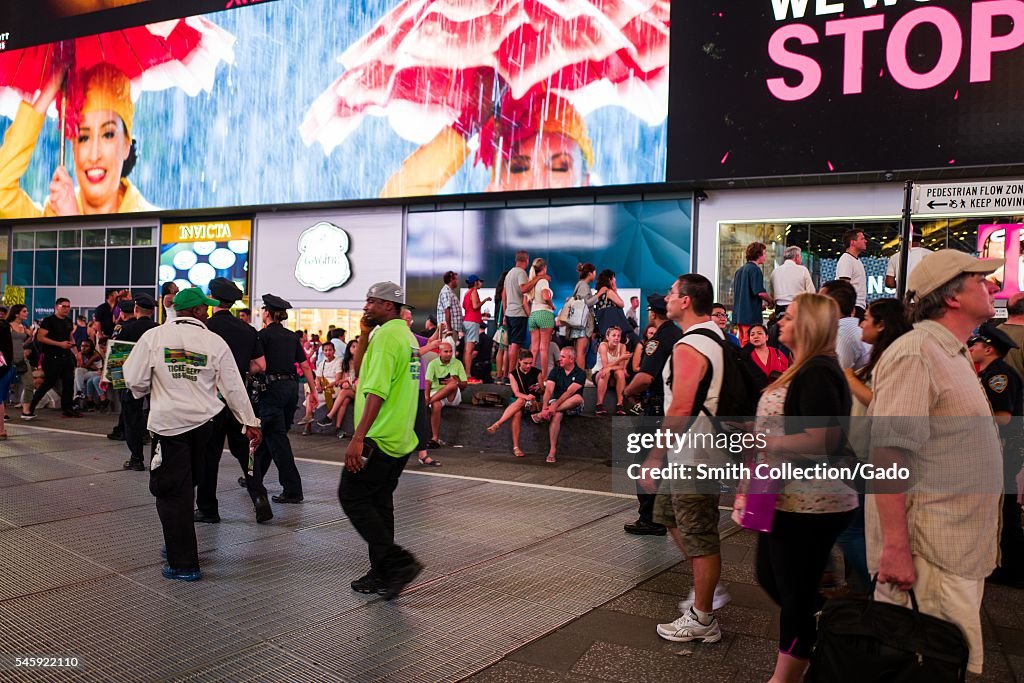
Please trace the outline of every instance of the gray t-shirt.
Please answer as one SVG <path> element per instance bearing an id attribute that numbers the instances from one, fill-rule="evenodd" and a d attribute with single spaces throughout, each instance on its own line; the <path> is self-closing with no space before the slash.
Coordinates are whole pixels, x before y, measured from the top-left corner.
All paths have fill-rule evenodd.
<path id="1" fill-rule="evenodd" d="M 527 273 L 523 268 L 515 267 L 508 272 L 505 281 L 505 302 L 506 310 L 505 315 L 508 317 L 526 317 L 527 313 L 523 305 L 523 293 L 521 287 L 529 281 Z"/>

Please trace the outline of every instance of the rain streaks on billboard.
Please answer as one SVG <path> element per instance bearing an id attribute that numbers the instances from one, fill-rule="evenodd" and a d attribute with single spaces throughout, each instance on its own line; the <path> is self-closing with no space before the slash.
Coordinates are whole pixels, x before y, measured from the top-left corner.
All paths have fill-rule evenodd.
<path id="1" fill-rule="evenodd" d="M 61 215 L 305 203 L 364 198 L 663 182 L 665 178 L 668 91 L 669 1 L 650 0 L 628 3 L 588 0 L 552 5 L 531 0 L 476 0 L 457 4 L 432 0 L 366 0 L 361 3 L 306 0 L 299 2 L 266 2 L 200 16 L 172 19 L 0 53 L 0 219 Z"/>
<path id="2" fill-rule="evenodd" d="M 709 0 L 683 3 L 673 59 L 687 68 L 676 68 L 671 99 L 671 145 L 686 151 L 670 158 L 668 179 L 701 179 L 941 168 L 1022 163 L 1024 139 L 1024 1 L 1020 0 L 756 0 L 737 2 Z"/>

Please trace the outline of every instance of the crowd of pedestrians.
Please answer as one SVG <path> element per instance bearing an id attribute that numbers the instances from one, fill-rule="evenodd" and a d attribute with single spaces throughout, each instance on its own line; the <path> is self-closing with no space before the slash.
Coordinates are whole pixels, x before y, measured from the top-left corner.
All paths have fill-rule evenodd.
<path id="1" fill-rule="evenodd" d="M 785 248 L 783 262 L 764 283 L 765 244 L 752 243 L 733 282 L 735 336 L 711 282 L 700 274 L 681 275 L 661 293 L 647 295 L 648 321 L 640 321 L 638 297 L 624 302 L 612 271 L 580 263 L 571 297 L 557 300 L 546 261 L 521 250 L 494 292 L 492 332 L 481 277 L 470 274 L 460 298 L 458 272 L 445 272 L 428 334 L 416 335 L 401 286 L 380 282 L 368 290 L 359 334 L 349 342 L 343 329 L 309 335 L 285 329 L 290 303 L 265 293 L 259 331 L 232 312 L 243 293 L 230 280 L 213 280 L 208 297 L 199 288 L 165 292 L 159 302 L 146 294 L 111 291 L 91 321 L 73 319 L 69 300 L 57 299 L 54 313 L 33 327 L 24 306 L 12 305 L 0 323 L 0 410 L 14 399 L 24 420 L 34 419 L 43 400 L 55 400 L 68 418 L 112 400 L 100 350 L 106 338 L 134 344 L 122 369 L 126 386 L 117 397 L 129 457 L 124 469 L 144 471 L 146 438 L 151 441 L 149 472 L 166 543 L 166 578 L 189 581 L 201 579 L 194 523 L 220 523 L 216 485 L 225 439 L 261 523 L 274 518 L 270 503 L 301 504 L 305 496 L 289 436 L 305 383 L 306 405 L 298 424 L 309 427 L 322 407 L 320 424 L 349 439 L 337 496 L 347 515 L 368 546 L 369 571 L 352 582 L 353 590 L 394 597 L 423 570 L 417 558 L 396 543 L 393 491 L 411 454 L 424 466 L 440 466 L 426 451 L 446 446 L 441 427 L 464 402 L 468 386 L 490 380 L 509 388 L 509 404 L 486 431 L 495 436 L 508 423 L 514 456 L 521 459 L 524 416 L 548 431 L 547 463 L 556 463 L 565 422 L 587 410 L 587 388 L 595 394 L 594 416 L 655 416 L 672 429 L 706 430 L 745 429 L 765 438 L 742 457 L 750 464 L 823 463 L 829 467 L 860 462 L 909 468 L 924 492 L 834 479 L 784 479 L 771 494 L 775 512 L 759 536 L 754 569 L 759 583 L 780 608 L 779 647 L 772 681 L 800 681 L 815 645 L 826 574 L 840 571 L 832 560 L 840 548 L 849 590 L 903 605 L 912 587 L 921 610 L 959 625 L 970 648 L 969 671 L 980 672 L 984 661 L 979 607 L 986 580 L 1024 588 L 1024 544 L 1018 488 L 1024 457 L 1024 381 L 1021 377 L 1024 294 L 1009 300 L 1007 323 L 996 327 L 989 276 L 1002 264 L 951 250 L 920 253 L 909 268 L 907 301 L 888 298 L 867 302 L 859 256 L 867 247 L 862 231 L 849 232 L 835 278 L 816 289 L 796 247 Z M 693 589 L 676 620 L 657 626 L 658 635 L 669 641 L 715 643 L 723 637 L 715 612 L 731 600 L 721 576 L 720 488 L 682 486 L 645 475 L 637 481 L 638 517 L 624 528 L 632 535 L 669 535 L 692 566 Z M 745 525 L 764 492 L 748 479 L 738 481 L 732 517 Z M 666 465 L 671 455 L 654 448 L 635 457 L 646 472 Z M 272 463 L 278 470 L 281 493 L 270 497 L 263 481 Z M 173 309 L 161 326 L 153 319 L 158 306 Z M 353 433 L 340 431 L 351 407 Z M 764 308 L 774 306 L 774 323 L 764 323 Z M 953 418 L 973 418 L 970 433 Z M 713 448 L 693 457 L 714 461 Z"/>

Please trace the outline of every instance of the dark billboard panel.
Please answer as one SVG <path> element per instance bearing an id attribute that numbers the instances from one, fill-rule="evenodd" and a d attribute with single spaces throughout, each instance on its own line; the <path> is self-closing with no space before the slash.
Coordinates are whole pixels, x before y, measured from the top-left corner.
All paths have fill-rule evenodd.
<path id="1" fill-rule="evenodd" d="M 253 3 L 225 2 L 230 10 L 130 27 L 0 53 L 0 219 L 61 215 L 306 203 L 358 199 L 651 183 L 665 180 L 668 89 L 669 1 L 647 0 L 625 3 L 596 0 L 554 4 L 520 0 L 477 0 L 455 4 L 430 0 L 301 1 Z M 146 1 L 101 15 L 151 7 Z"/>
<path id="2" fill-rule="evenodd" d="M 926 3 L 903 0 L 690 0 L 679 4 L 674 39 L 670 142 L 673 151 L 668 174 L 670 180 L 707 179 L 1003 165 L 1024 162 L 1024 0 L 936 0 Z"/>

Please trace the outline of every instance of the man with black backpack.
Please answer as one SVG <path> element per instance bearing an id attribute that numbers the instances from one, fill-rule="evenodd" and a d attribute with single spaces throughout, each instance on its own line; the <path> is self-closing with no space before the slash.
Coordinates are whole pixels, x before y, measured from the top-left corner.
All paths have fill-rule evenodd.
<path id="1" fill-rule="evenodd" d="M 665 384 L 665 427 L 680 431 L 698 429 L 693 419 L 703 413 L 699 429 L 721 429 L 713 416 L 744 417 L 753 414 L 756 391 L 750 394 L 743 375 L 743 367 L 718 325 L 712 319 L 713 289 L 709 279 L 697 274 L 679 276 L 666 297 L 667 316 L 685 332 L 673 347 L 671 361 L 662 374 Z M 694 580 L 693 598 L 680 604 L 683 615 L 671 623 L 658 625 L 659 637 L 676 642 L 698 641 L 712 643 L 721 640 L 721 631 L 713 611 L 729 603 L 729 594 L 717 586 L 721 572 L 719 524 L 719 493 L 715 481 L 696 487 L 674 487 L 671 495 L 659 495 L 655 521 L 677 527 L 676 540 L 692 563 Z M 665 466 L 665 451 L 652 450 L 644 464 L 645 469 Z M 652 491 L 656 482 L 648 480 L 643 482 Z"/>

